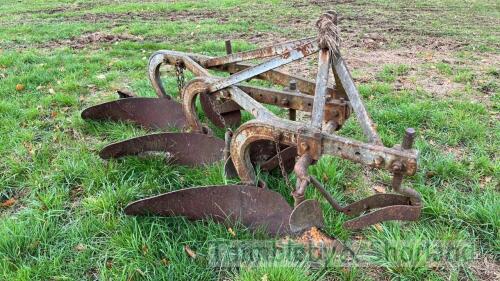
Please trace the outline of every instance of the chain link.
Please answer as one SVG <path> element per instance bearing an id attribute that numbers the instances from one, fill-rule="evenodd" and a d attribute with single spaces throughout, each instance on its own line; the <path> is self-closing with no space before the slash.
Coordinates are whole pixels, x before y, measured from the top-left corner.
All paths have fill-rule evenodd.
<path id="1" fill-rule="evenodd" d="M 224 118 L 223 117 L 215 103 L 216 98 L 215 93 L 213 94 L 209 94 L 208 99 L 211 105 L 211 106 L 219 119 L 225 130 L 231 131 L 231 130 L 227 125 Z"/>
<path id="2" fill-rule="evenodd" d="M 185 79 L 184 72 L 185 66 L 182 61 L 176 61 L 175 65 L 177 81 L 177 84 L 180 96 L 182 94 L 182 90 L 185 84 Z"/>
<path id="3" fill-rule="evenodd" d="M 275 141 L 275 147 L 277 154 L 279 166 L 283 177 L 284 177 L 286 184 L 289 189 L 294 190 L 294 189 L 291 184 L 289 179 L 288 174 L 285 169 L 282 157 L 281 156 L 281 149 L 279 144 L 280 140 L 280 135 L 277 135 L 275 138 L 274 143 Z"/>

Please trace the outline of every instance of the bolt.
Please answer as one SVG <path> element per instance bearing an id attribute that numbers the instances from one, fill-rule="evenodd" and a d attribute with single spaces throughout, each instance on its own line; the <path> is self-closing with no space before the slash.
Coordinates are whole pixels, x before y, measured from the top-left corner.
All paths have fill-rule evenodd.
<path id="1" fill-rule="evenodd" d="M 412 148 L 416 132 L 415 129 L 411 128 L 407 128 L 405 132 L 405 135 L 403 139 L 402 148 L 405 149 L 410 149 Z"/>
<path id="2" fill-rule="evenodd" d="M 375 167 L 379 168 L 380 167 L 383 165 L 384 161 L 385 161 L 383 157 L 379 156 L 377 157 L 376 157 L 374 161 Z"/>
<path id="3" fill-rule="evenodd" d="M 402 169 L 403 167 L 401 162 L 397 161 L 396 161 L 392 164 L 392 168 L 393 172 L 397 173 L 402 171 Z"/>
<path id="4" fill-rule="evenodd" d="M 228 54 L 232 54 L 232 47 L 231 40 L 226 40 L 225 43 L 226 53 Z"/>
<path id="5" fill-rule="evenodd" d="M 297 83 L 295 79 L 293 79 L 289 81 L 289 87 L 288 87 L 290 91 L 296 91 L 297 87 Z"/>

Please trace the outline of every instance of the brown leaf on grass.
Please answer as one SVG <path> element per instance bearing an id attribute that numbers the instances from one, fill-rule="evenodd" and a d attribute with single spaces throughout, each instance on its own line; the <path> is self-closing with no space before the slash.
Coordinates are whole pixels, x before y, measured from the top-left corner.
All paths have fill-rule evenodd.
<path id="1" fill-rule="evenodd" d="M 80 243 L 75 246 L 75 250 L 80 252 L 85 250 L 86 248 L 84 244 Z"/>
<path id="2" fill-rule="evenodd" d="M 187 244 L 186 246 L 185 244 L 184 249 L 189 256 L 194 259 L 194 257 L 195 259 L 197 255 L 195 251 L 191 249 Z"/>
<path id="3" fill-rule="evenodd" d="M 376 223 L 378 224 L 373 225 L 377 231 L 381 232 L 383 229 L 381 224 L 380 223 Z"/>
<path id="4" fill-rule="evenodd" d="M 15 198 L 11 198 L 7 200 L 3 202 L 2 202 L 0 206 L 6 208 L 13 206 L 16 202 L 17 200 Z"/>
<path id="5" fill-rule="evenodd" d="M 228 227 L 228 231 L 234 238 L 236 235 L 236 234 L 234 230 L 230 227 L 229 229 Z"/>
<path id="6" fill-rule="evenodd" d="M 373 190 L 374 188 L 375 192 L 380 193 L 384 193 L 386 192 L 386 188 L 384 186 L 380 185 L 375 185 L 374 187 L 373 185 Z"/>
<path id="7" fill-rule="evenodd" d="M 146 255 L 148 253 L 149 249 L 147 245 L 145 243 L 142 247 L 142 251 L 143 255 Z"/>
<path id="8" fill-rule="evenodd" d="M 328 182 L 329 178 L 327 174 L 325 173 L 323 173 L 322 176 L 323 182 L 326 182 L 324 183 Z"/>
<path id="9" fill-rule="evenodd" d="M 58 113 L 56 111 L 52 111 L 51 113 L 51 117 L 53 118 L 57 117 Z"/>
<path id="10" fill-rule="evenodd" d="M 164 258 L 161 260 L 161 264 L 165 266 L 168 266 L 170 262 L 168 259 Z"/>
<path id="11" fill-rule="evenodd" d="M 113 260 L 111 259 L 107 259 L 106 262 L 106 267 L 107 269 L 111 269 L 113 266 Z"/>
<path id="12" fill-rule="evenodd" d="M 22 84 L 17 84 L 16 87 L 16 91 L 23 91 L 25 88 L 26 87 Z"/>

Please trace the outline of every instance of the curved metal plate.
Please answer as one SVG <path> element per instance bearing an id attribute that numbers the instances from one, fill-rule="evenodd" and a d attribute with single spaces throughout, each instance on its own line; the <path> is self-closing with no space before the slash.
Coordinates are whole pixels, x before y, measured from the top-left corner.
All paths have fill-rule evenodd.
<path id="1" fill-rule="evenodd" d="M 357 215 L 365 211 L 372 209 L 378 208 L 395 205 L 410 205 L 410 199 L 409 197 L 397 194 L 386 193 L 384 194 L 376 194 L 355 202 L 350 204 L 343 208 L 346 215 Z"/>
<path id="2" fill-rule="evenodd" d="M 294 208 L 290 216 L 289 223 L 291 233 L 297 233 L 309 229 L 312 227 L 320 228 L 324 228 L 324 220 L 321 208 L 319 204 L 316 200 L 309 199 L 302 202 Z"/>
<path id="3" fill-rule="evenodd" d="M 146 128 L 157 129 L 163 129 L 172 127 L 183 128 L 186 124 L 186 120 L 180 103 L 166 98 L 149 98 L 136 97 L 132 98 L 126 98 L 104 103 L 90 107 L 84 110 L 81 115 L 83 119 L 100 120 L 125 121 L 132 122 Z"/>
<path id="4" fill-rule="evenodd" d="M 193 133 L 157 133 L 134 138 L 112 144 L 104 148 L 100 153 L 101 158 L 106 159 L 123 157 L 124 156 L 136 155 L 147 152 L 164 152 L 170 155 L 173 163 L 182 165 L 195 166 L 213 163 L 222 159 L 223 157 L 224 141 L 215 137 L 203 134 Z"/>
<path id="5" fill-rule="evenodd" d="M 348 229 L 352 230 L 361 229 L 367 226 L 372 225 L 377 223 L 391 220 L 412 221 L 417 220 L 420 216 L 422 206 L 396 205 L 390 206 L 379 209 L 367 214 L 349 221 L 345 222 L 343 226 Z"/>
<path id="6" fill-rule="evenodd" d="M 224 102 L 223 104 L 213 99 L 210 95 L 206 94 L 200 94 L 200 102 L 203 110 L 207 118 L 216 126 L 220 128 L 224 128 L 224 125 L 221 121 L 216 112 L 213 108 L 212 103 L 219 106 L 219 111 L 227 126 L 232 126 L 239 125 L 241 121 L 241 112 L 238 105 L 234 102 L 229 100 Z M 212 101 L 211 103 L 210 98 Z"/>
<path id="7" fill-rule="evenodd" d="M 173 216 L 183 216 L 191 220 L 213 219 L 218 222 L 229 224 L 241 223 L 252 230 L 262 229 L 267 233 L 273 235 L 283 235 L 289 233 L 288 221 L 291 213 L 291 208 L 279 193 L 266 189 L 251 186 L 241 185 L 226 185 L 224 186 L 211 186 L 183 189 L 144 199 L 129 204 L 125 209 L 126 215 L 154 215 L 170 217 Z"/>

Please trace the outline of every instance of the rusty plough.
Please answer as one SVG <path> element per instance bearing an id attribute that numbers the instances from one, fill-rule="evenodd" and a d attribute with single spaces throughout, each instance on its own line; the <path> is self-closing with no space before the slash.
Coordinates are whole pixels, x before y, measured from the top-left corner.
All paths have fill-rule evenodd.
<path id="1" fill-rule="evenodd" d="M 172 51 L 157 51 L 149 59 L 149 78 L 159 98 L 139 98 L 127 93 L 121 93 L 121 99 L 89 108 L 82 113 L 83 118 L 97 120 L 105 119 L 130 121 L 147 128 L 167 130 L 174 127 L 186 131 L 181 133 L 162 133 L 148 135 L 109 145 L 99 154 L 106 159 L 157 151 L 167 153 L 174 163 L 194 166 L 208 164 L 225 159 L 226 176 L 237 175 L 242 183 L 238 185 L 213 186 L 184 189 L 137 201 L 126 207 L 125 212 L 130 215 L 184 216 L 193 220 L 209 218 L 226 223 L 240 222 L 251 229 L 261 228 L 268 233 L 281 235 L 301 232 L 312 227 L 322 227 L 324 223 L 318 201 L 304 199 L 305 189 L 310 185 L 317 189 L 335 210 L 350 216 L 363 215 L 346 222 L 344 228 L 357 229 L 388 220 L 417 220 L 422 206 L 420 196 L 415 190 L 402 187 L 403 177 L 415 174 L 417 167 L 417 151 L 412 148 L 415 131 L 407 128 L 401 145 L 389 149 L 383 145 L 367 112 L 339 50 L 339 40 L 335 13 L 329 12 L 322 15 L 317 23 L 319 35 L 249 51 L 215 57 Z M 375 168 L 388 170 L 393 174 L 392 185 L 393 193 L 377 194 L 342 207 L 314 176 L 308 175 L 308 167 L 325 155 L 336 156 Z M 291 207 L 280 194 L 267 188 L 265 183 L 258 179 L 254 170 L 257 165 L 263 170 L 280 169 L 288 184 L 288 171 L 294 170 L 297 180 L 293 195 L 295 206 Z M 276 68 L 318 53 L 318 69 L 316 82 L 289 74 Z M 181 102 L 177 102 L 165 91 L 160 79 L 160 67 L 163 63 L 175 66 Z M 356 141 L 336 134 L 353 112 L 369 142 Z M 200 121 L 195 105 L 198 97 L 205 117 L 215 126 L 227 129 L 225 140 L 213 136 L 209 127 Z M 258 79 L 286 87 L 282 90 L 254 86 L 247 83 L 250 79 Z M 274 105 L 288 110 L 289 118 L 279 118 L 262 104 Z M 296 111 L 310 112 L 310 122 L 296 122 Z M 255 118 L 240 125 L 242 109 Z M 187 69 L 197 77 L 185 83 L 183 73 Z M 270 58 L 256 66 L 243 61 Z M 209 70 L 230 73 L 228 77 L 216 77 Z M 331 70 L 336 86 L 330 87 L 328 83 Z M 233 133 L 230 128 L 239 126 Z"/>

